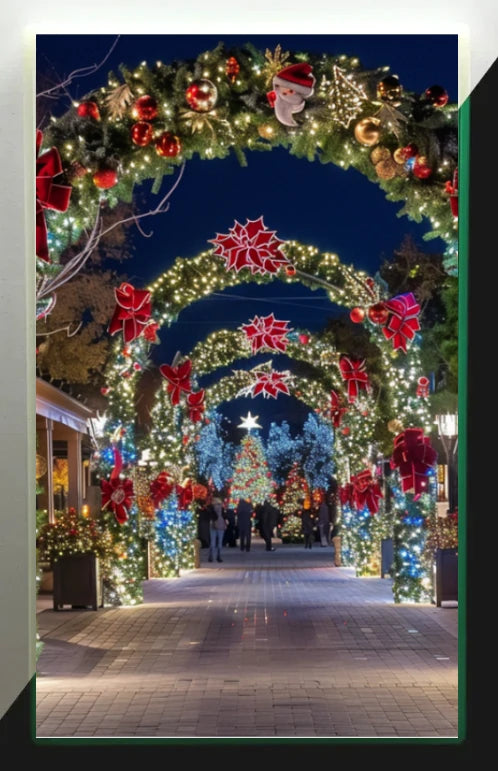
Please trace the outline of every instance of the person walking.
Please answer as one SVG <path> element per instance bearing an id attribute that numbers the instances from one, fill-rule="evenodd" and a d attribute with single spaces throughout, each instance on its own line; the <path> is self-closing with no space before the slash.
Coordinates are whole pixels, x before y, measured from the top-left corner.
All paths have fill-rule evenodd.
<path id="1" fill-rule="evenodd" d="M 239 536 L 240 551 L 250 552 L 251 542 L 252 512 L 252 505 L 250 499 L 246 499 L 240 498 L 238 502 L 236 510 L 237 524 Z"/>
<path id="2" fill-rule="evenodd" d="M 267 499 L 265 499 L 261 513 L 261 533 L 265 543 L 265 551 L 275 551 L 276 549 L 272 545 L 272 537 L 279 518 L 279 510 Z"/>
<path id="3" fill-rule="evenodd" d="M 223 543 L 224 546 L 235 547 L 236 545 L 236 535 L 235 512 L 233 508 L 229 507 L 227 502 L 225 502 L 225 517 L 227 521 L 227 527 L 224 534 Z"/>
<path id="4" fill-rule="evenodd" d="M 227 522 L 221 499 L 214 497 L 210 509 L 210 544 L 208 561 L 212 562 L 216 553 L 216 558 L 218 562 L 222 562 L 221 553 L 224 534 L 227 526 Z"/>
<path id="5" fill-rule="evenodd" d="M 198 538 L 201 543 L 201 548 L 209 548 L 210 542 L 210 523 L 211 513 L 209 504 L 203 502 L 203 504 L 198 511 Z"/>
<path id="6" fill-rule="evenodd" d="M 326 547 L 330 545 L 331 514 L 329 506 L 324 498 L 323 498 L 318 508 L 318 525 L 321 547 Z"/>
<path id="7" fill-rule="evenodd" d="M 316 520 L 311 508 L 303 508 L 301 517 L 302 525 L 302 531 L 304 536 L 304 540 L 305 548 L 311 549 L 314 538 L 314 531 Z"/>

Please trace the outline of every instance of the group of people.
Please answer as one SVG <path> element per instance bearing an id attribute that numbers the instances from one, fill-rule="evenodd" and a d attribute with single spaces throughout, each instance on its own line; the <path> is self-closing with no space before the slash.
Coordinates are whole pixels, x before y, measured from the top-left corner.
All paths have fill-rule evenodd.
<path id="1" fill-rule="evenodd" d="M 214 497 L 210 503 L 200 509 L 198 524 L 198 534 L 202 547 L 209 548 L 208 560 L 222 562 L 222 546 L 236 547 L 238 539 L 240 551 L 250 552 L 253 526 L 257 524 L 260 533 L 265 543 L 265 550 L 273 552 L 276 550 L 272 543 L 275 530 L 281 519 L 280 510 L 268 499 L 254 507 L 250 498 L 240 498 L 235 509 L 224 505 L 220 497 Z M 328 498 L 324 498 L 316 508 L 306 508 L 304 498 L 300 499 L 298 513 L 301 517 L 305 549 L 311 549 L 317 535 L 321 546 L 329 546 L 334 533 L 335 514 L 334 497 L 333 493 Z"/>

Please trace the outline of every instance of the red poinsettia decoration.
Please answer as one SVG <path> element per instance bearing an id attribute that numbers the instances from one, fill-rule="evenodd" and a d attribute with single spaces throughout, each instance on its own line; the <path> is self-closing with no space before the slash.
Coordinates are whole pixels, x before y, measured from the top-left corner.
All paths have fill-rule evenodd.
<path id="1" fill-rule="evenodd" d="M 243 324 L 242 329 L 251 344 L 252 353 L 254 354 L 262 348 L 268 348 L 280 352 L 285 352 L 288 344 L 288 340 L 285 335 L 290 331 L 288 327 L 289 321 L 276 320 L 274 314 L 272 313 L 265 317 L 255 316 L 249 324 Z"/>
<path id="2" fill-rule="evenodd" d="M 371 471 L 368 469 L 365 470 L 356 475 L 351 477 L 351 483 L 354 506 L 360 511 L 367 506 L 371 514 L 376 514 L 379 509 L 379 501 L 383 496 L 379 483 L 373 479 Z"/>
<path id="3" fill-rule="evenodd" d="M 341 406 L 341 400 L 339 396 L 336 391 L 332 390 L 330 396 L 330 414 L 334 428 L 339 428 L 342 420 L 343 415 L 348 412 L 348 408 Z"/>
<path id="4" fill-rule="evenodd" d="M 124 524 L 128 518 L 128 509 L 132 502 L 134 496 L 133 481 L 130 479 L 121 479 L 117 477 L 112 478 L 112 475 L 110 480 L 101 479 L 102 503 L 102 509 L 110 508 L 114 513 L 119 524 Z"/>
<path id="5" fill-rule="evenodd" d="M 169 475 L 166 471 L 162 471 L 155 479 L 151 481 L 149 487 L 152 499 L 155 507 L 159 508 L 162 502 L 170 496 L 174 488 L 174 484 Z"/>
<path id="6" fill-rule="evenodd" d="M 160 325 L 156 322 L 150 321 L 145 327 L 143 331 L 143 336 L 147 341 L 155 344 L 159 344 L 160 340 L 157 334 L 157 329 L 158 331 Z"/>
<path id="7" fill-rule="evenodd" d="M 36 130 L 36 152 L 37 156 L 36 167 L 36 255 L 45 262 L 50 262 L 47 237 L 47 229 L 44 212 L 46 208 L 62 212 L 68 209 L 72 189 L 69 185 L 56 184 L 53 179 L 61 174 L 63 170 L 59 151 L 54 147 L 40 154 L 43 135 L 41 131 Z"/>
<path id="8" fill-rule="evenodd" d="M 130 284 L 125 282 L 120 285 L 119 289 L 115 289 L 116 307 L 108 329 L 109 333 L 113 335 L 117 332 L 122 330 L 124 342 L 128 343 L 139 337 L 150 319 L 151 311 L 151 296 L 149 291 L 136 289 Z"/>
<path id="9" fill-rule="evenodd" d="M 181 393 L 183 392 L 190 394 L 192 389 L 191 388 L 190 376 L 192 367 L 192 361 L 188 359 L 178 366 L 162 365 L 158 369 L 168 382 L 167 390 L 171 395 L 171 404 L 175 406 L 179 404 Z"/>
<path id="10" fill-rule="evenodd" d="M 248 268 L 252 274 L 276 273 L 283 265 L 290 265 L 289 261 L 280 248 L 285 242 L 276 237 L 276 231 L 267 230 L 262 217 L 254 221 L 248 219 L 244 226 L 237 221 L 227 234 L 217 234 L 216 238 L 208 241 L 216 246 L 212 254 L 224 258 L 227 270 L 234 270 L 238 273 L 242 268 Z"/>
<path id="11" fill-rule="evenodd" d="M 359 390 L 364 389 L 368 394 L 370 391 L 370 384 L 366 368 L 366 363 L 365 359 L 360 360 L 356 360 L 346 355 L 342 355 L 339 360 L 339 366 L 341 374 L 348 387 L 348 403 L 354 403 L 358 396 Z"/>
<path id="12" fill-rule="evenodd" d="M 418 499 L 423 492 L 427 492 L 428 486 L 427 478 L 430 470 L 435 464 L 437 460 L 437 453 L 431 445 L 429 437 L 424 436 L 423 429 L 419 428 L 409 428 L 395 437 L 393 454 L 390 460 L 390 468 L 399 468 L 403 492 L 414 492 L 414 500 Z"/>
<path id="13" fill-rule="evenodd" d="M 289 395 L 289 389 L 287 383 L 290 375 L 274 371 L 271 372 L 255 371 L 256 379 L 251 388 L 251 394 L 253 398 L 261 393 L 265 399 L 271 397 L 276 399 L 279 393 L 283 393 Z"/>
<path id="14" fill-rule="evenodd" d="M 194 393 L 190 393 L 187 397 L 187 404 L 189 411 L 189 418 L 194 422 L 201 420 L 205 409 L 204 396 L 205 398 L 205 390 L 201 389 L 200 391 Z"/>
<path id="15" fill-rule="evenodd" d="M 408 342 L 412 341 L 416 332 L 421 329 L 418 317 L 420 310 L 420 306 L 417 302 L 412 292 L 401 295 L 399 295 L 384 303 L 385 308 L 389 311 L 390 314 L 382 331 L 386 339 L 391 339 L 395 350 L 402 349 L 406 354 Z"/>

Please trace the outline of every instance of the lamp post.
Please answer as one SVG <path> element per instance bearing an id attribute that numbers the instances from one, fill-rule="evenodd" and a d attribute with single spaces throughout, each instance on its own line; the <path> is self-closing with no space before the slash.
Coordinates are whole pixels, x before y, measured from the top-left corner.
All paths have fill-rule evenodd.
<path id="1" fill-rule="evenodd" d="M 448 480 L 448 509 L 450 513 L 454 512 L 458 505 L 458 485 L 457 462 L 458 434 L 458 414 L 447 413 L 436 416 L 436 421 L 438 428 L 438 432 L 445 451 L 446 456 Z"/>

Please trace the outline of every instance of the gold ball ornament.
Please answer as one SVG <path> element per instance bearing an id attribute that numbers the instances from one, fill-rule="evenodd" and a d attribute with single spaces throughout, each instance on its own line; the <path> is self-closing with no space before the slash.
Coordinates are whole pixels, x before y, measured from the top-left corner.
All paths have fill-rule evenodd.
<path id="1" fill-rule="evenodd" d="M 377 97 L 383 101 L 393 106 L 397 106 L 401 103 L 402 89 L 398 76 L 394 75 L 391 75 L 386 77 L 377 84 Z"/>
<path id="2" fill-rule="evenodd" d="M 258 133 L 262 138 L 270 140 L 274 137 L 276 132 L 275 127 L 271 124 L 265 123 L 258 126 Z"/>
<path id="3" fill-rule="evenodd" d="M 405 164 L 407 159 L 406 154 L 404 148 L 398 148 L 393 152 L 393 157 L 394 161 L 398 164 L 403 165 Z"/>
<path id="4" fill-rule="evenodd" d="M 359 143 L 365 146 L 373 146 L 379 142 L 381 121 L 374 117 L 368 117 L 359 121 L 354 128 L 354 136 Z"/>
<path id="5" fill-rule="evenodd" d="M 390 432 L 394 434 L 398 434 L 402 432 L 403 430 L 403 426 L 402 422 L 398 419 L 393 419 L 388 422 L 387 427 Z"/>
<path id="6" fill-rule="evenodd" d="M 370 158 L 374 165 L 382 161 L 389 159 L 391 156 L 390 150 L 387 148 L 382 146 L 378 146 L 371 151 Z"/>
<path id="7" fill-rule="evenodd" d="M 392 158 L 387 158 L 389 159 L 383 160 L 375 165 L 375 170 L 379 178 L 385 180 L 393 179 L 396 175 L 396 167 L 397 165 Z"/>

